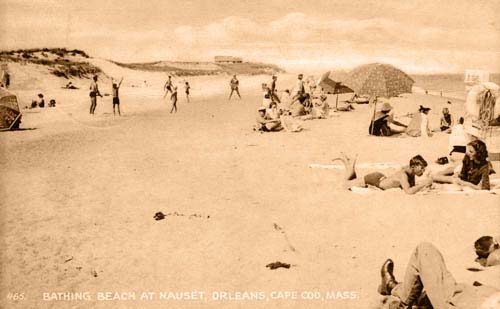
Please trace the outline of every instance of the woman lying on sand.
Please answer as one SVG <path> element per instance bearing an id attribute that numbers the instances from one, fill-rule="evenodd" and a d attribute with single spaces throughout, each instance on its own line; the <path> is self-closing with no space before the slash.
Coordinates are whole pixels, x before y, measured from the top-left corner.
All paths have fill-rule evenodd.
<path id="1" fill-rule="evenodd" d="M 469 187 L 478 190 L 490 190 L 490 184 L 489 175 L 491 171 L 491 166 L 488 160 L 488 152 L 485 143 L 480 140 L 475 140 L 467 144 L 466 148 L 466 152 L 462 162 L 462 167 L 459 174 L 454 174 L 454 172 L 451 168 L 431 176 L 432 180 L 438 183 L 443 183 L 456 184 L 462 187 Z"/>
<path id="2" fill-rule="evenodd" d="M 415 176 L 422 176 L 428 163 L 419 155 L 413 157 L 410 161 L 408 166 L 404 166 L 399 170 L 390 176 L 386 176 L 380 172 L 373 172 L 368 174 L 361 178 L 357 178 L 355 167 L 357 156 L 352 160 L 341 152 L 341 157 L 333 159 L 333 161 L 339 160 L 344 163 L 346 170 L 346 184 L 348 189 L 355 187 L 366 187 L 370 185 L 385 190 L 393 188 L 402 188 L 406 194 L 414 194 L 424 188 L 432 186 L 432 179 L 427 179 L 421 184 L 416 185 L 415 180 Z"/>

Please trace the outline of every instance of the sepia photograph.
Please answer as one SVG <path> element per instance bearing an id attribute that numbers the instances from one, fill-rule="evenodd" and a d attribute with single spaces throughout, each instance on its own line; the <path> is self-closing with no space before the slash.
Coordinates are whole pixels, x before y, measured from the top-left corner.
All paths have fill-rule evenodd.
<path id="1" fill-rule="evenodd" d="M 496 0 L 232 0 L 103 0 L 0 0 L 0 308 L 120 308 L 421 309 L 500 309 L 500 2 Z"/>

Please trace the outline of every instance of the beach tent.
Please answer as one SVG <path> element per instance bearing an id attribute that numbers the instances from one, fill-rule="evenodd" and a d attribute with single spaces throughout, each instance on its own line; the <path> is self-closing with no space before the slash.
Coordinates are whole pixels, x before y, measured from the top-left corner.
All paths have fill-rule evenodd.
<path id="1" fill-rule="evenodd" d="M 386 98 L 395 97 L 403 93 L 411 93 L 414 80 L 404 72 L 393 66 L 388 64 L 373 63 L 360 66 L 352 70 L 346 80 L 343 81 L 344 84 L 352 89 L 359 95 L 364 95 L 386 97 Z"/>
<path id="2" fill-rule="evenodd" d="M 21 116 L 17 99 L 17 96 L 3 88 L 0 88 L 0 131 L 10 130 L 19 127 Z"/>

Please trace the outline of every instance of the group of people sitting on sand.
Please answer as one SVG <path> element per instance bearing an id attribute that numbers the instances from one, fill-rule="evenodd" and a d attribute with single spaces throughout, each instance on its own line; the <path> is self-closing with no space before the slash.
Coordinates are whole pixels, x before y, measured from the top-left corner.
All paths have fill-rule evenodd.
<path id="1" fill-rule="evenodd" d="M 490 174 L 494 173 L 492 166 L 488 159 L 488 151 L 485 143 L 479 139 L 475 139 L 467 144 L 465 154 L 461 163 L 452 164 L 443 170 L 428 174 L 421 182 L 417 183 L 416 178 L 424 175 L 425 170 L 428 165 L 427 161 L 421 156 L 417 155 L 410 159 L 409 164 L 404 166 L 388 176 L 378 171 L 369 173 L 359 178 L 356 172 L 356 158 L 350 158 L 344 154 L 337 158 L 334 158 L 333 161 L 339 160 L 343 162 L 346 170 L 345 182 L 347 188 L 351 190 L 355 187 L 372 187 L 384 190 L 395 188 L 401 188 L 406 194 L 414 194 L 426 188 L 430 188 L 434 183 L 439 184 L 455 184 L 461 189 L 466 187 L 477 190 L 490 190 Z"/>
<path id="2" fill-rule="evenodd" d="M 262 104 L 258 109 L 258 114 L 256 120 L 257 124 L 253 129 L 263 132 L 279 131 L 283 130 L 296 132 L 303 129 L 294 118 L 302 120 L 319 119 L 323 119 L 328 117 L 330 111 L 330 107 L 327 101 L 327 95 L 319 88 L 311 82 L 304 82 L 303 75 L 299 73 L 296 84 L 292 92 L 288 89 L 283 91 L 281 97 L 278 95 L 278 91 L 276 86 L 277 80 L 277 76 L 272 76 L 272 80 L 270 84 L 262 83 Z M 339 107 L 337 111 L 350 111 L 355 109 L 350 103 L 345 106 Z"/>
<path id="3" fill-rule="evenodd" d="M 448 107 L 443 107 L 439 128 L 432 129 L 429 123 L 429 113 L 431 108 L 420 105 L 418 111 L 408 115 L 412 118 L 408 124 L 402 123 L 394 119 L 393 108 L 389 102 L 384 102 L 379 111 L 375 112 L 368 129 L 370 135 L 381 136 L 392 136 L 402 134 L 413 137 L 431 137 L 434 132 L 440 132 L 451 133 L 454 125 L 454 120 Z M 452 104 L 449 100 L 447 104 Z"/>
<path id="4" fill-rule="evenodd" d="M 34 100 L 32 100 L 31 105 L 28 107 L 27 105 L 25 108 L 33 109 L 34 108 L 44 108 L 46 104 L 45 103 L 44 95 L 41 93 L 40 92 L 37 96 L 38 98 Z M 55 107 L 56 105 L 56 101 L 53 99 L 51 99 L 47 105 L 47 107 Z"/>

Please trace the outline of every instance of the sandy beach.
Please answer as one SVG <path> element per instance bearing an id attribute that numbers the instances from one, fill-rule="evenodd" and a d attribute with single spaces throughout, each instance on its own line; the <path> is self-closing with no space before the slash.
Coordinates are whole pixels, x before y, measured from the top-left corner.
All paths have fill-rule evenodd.
<path id="1" fill-rule="evenodd" d="M 398 191 L 357 194 L 342 188 L 343 169 L 310 168 L 311 164 L 328 164 L 340 153 L 359 154 L 359 163 L 382 163 L 407 164 L 410 157 L 420 153 L 429 163 L 447 154 L 448 135 L 440 132 L 427 139 L 405 137 L 383 138 L 368 136 L 367 125 L 373 109 L 367 105 L 356 105 L 353 113 L 334 113 L 329 119 L 303 121 L 304 131 L 297 133 L 282 132 L 262 134 L 252 131 L 257 106 L 261 103 L 259 88 L 263 76 L 243 77 L 242 100 L 227 100 L 227 77 L 200 77 L 193 82 L 193 100 L 187 104 L 180 90 L 177 114 L 169 114 L 170 102 L 162 98 L 160 80 L 150 76 L 151 86 L 145 89 L 131 86 L 136 82 L 125 81 L 121 94 L 122 117 L 113 116 L 111 97 L 99 98 L 95 117 L 88 115 L 89 100 L 86 80 L 79 81 L 80 90 L 64 90 L 54 83 L 41 90 L 58 101 L 57 108 L 24 110 L 22 130 L 1 133 L 1 253 L 0 308 L 378 308 L 381 296 L 376 292 L 381 264 L 388 256 L 395 260 L 395 278 L 402 278 L 410 252 L 420 241 L 432 242 L 441 250 L 449 269 L 459 282 L 472 283 L 479 275 L 466 270 L 474 261 L 473 241 L 481 235 L 500 235 L 499 197 L 495 194 L 481 193 L 442 194 L 435 190 L 411 196 Z M 441 109 L 448 98 L 422 94 L 405 94 L 390 100 L 397 116 L 416 111 L 420 104 L 431 107 L 430 123 L 437 128 Z M 202 300 L 159 299 L 160 292 L 204 292 Z M 49 296 L 56 292 L 89 293 L 89 300 L 55 300 Z M 119 301 L 98 299 L 105 292 L 130 293 Z M 37 91 L 16 89 L 21 102 L 27 102 Z M 266 264 L 278 261 L 291 264 L 291 268 L 268 269 Z M 498 272 L 481 274 L 500 287 Z M 4 296 L 10 293 L 24 293 L 25 299 L 15 301 Z M 464 101 L 453 99 L 452 111 L 459 113 Z M 252 300 L 245 299 L 245 291 L 266 297 Z M 282 89 L 294 79 L 284 75 L 279 84 Z M 345 292 L 344 297 L 325 298 L 328 292 Z M 141 292 L 155 292 L 154 299 L 140 299 Z M 155 222 L 153 215 L 161 210 L 167 217 Z M 109 92 L 108 79 L 100 83 Z M 359 169 L 363 174 L 371 169 Z"/>

